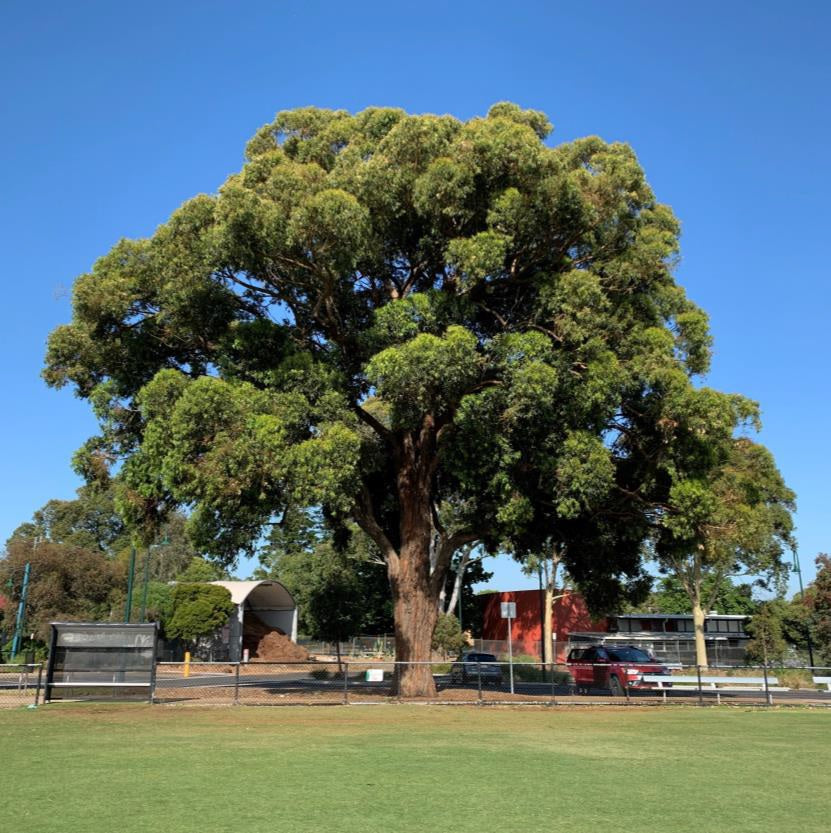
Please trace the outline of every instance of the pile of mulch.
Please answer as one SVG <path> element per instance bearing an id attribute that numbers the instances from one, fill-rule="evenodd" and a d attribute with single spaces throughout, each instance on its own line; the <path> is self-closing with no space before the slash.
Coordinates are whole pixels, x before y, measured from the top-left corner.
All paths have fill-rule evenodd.
<path id="1" fill-rule="evenodd" d="M 243 642 L 243 649 L 249 649 L 249 659 L 255 659 L 263 661 L 294 661 L 303 662 L 309 660 L 309 654 L 304 648 L 296 644 L 280 629 L 269 626 L 251 612 L 247 611 L 244 619 Z"/>

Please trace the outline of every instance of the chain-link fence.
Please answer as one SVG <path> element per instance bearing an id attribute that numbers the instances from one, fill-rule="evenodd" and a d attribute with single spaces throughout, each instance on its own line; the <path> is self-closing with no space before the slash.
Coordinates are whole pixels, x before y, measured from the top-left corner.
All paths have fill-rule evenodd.
<path id="1" fill-rule="evenodd" d="M 337 662 L 160 663 L 156 671 L 154 702 L 163 704 L 268 705 L 305 705 L 410 702 L 490 704 L 597 705 L 730 704 L 752 705 L 795 704 L 831 705 L 831 668 L 819 668 L 709 667 L 630 664 L 625 662 L 550 664 L 523 662 L 514 663 L 461 660 L 438 663 L 404 663 L 368 659 Z"/>
<path id="2" fill-rule="evenodd" d="M 468 655 L 452 662 L 406 663 L 375 659 L 346 659 L 342 661 L 219 663 L 161 663 L 157 664 L 152 701 L 161 705 L 324 705 L 405 702 L 423 702 L 444 704 L 635 705 L 831 705 L 831 667 L 778 668 L 759 666 L 727 667 L 670 665 L 658 661 L 649 663 L 573 661 L 565 665 L 528 662 L 489 662 Z M 43 701 L 45 676 L 42 664 L 0 666 L 0 707 L 33 706 Z"/>
<path id="3" fill-rule="evenodd" d="M 43 679 L 43 665 L 35 663 L 36 664 L 0 664 L 0 708 L 4 708 L 37 705 L 41 698 Z"/>

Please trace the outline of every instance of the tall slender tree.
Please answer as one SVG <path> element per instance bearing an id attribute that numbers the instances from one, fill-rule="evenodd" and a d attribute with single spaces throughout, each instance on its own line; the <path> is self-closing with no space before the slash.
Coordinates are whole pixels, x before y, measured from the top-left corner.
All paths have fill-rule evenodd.
<path id="1" fill-rule="evenodd" d="M 715 430 L 702 437 L 688 438 L 697 451 L 693 454 L 690 447 L 683 449 L 670 468 L 672 481 L 660 510 L 655 551 L 659 564 L 675 575 L 686 592 L 692 609 L 697 663 L 700 667 L 708 664 L 705 639 L 706 612 L 711 609 L 726 578 L 739 575 L 754 576 L 757 583 L 775 585 L 781 593 L 789 566 L 782 557 L 795 546 L 791 513 L 794 507 L 794 494 L 786 485 L 768 449 L 743 437 L 735 438 L 726 432 L 729 422 L 724 424 L 721 443 Z"/>
<path id="2" fill-rule="evenodd" d="M 75 284 L 73 320 L 50 337 L 45 375 L 51 385 L 71 384 L 94 405 L 103 429 L 79 454 L 78 465 L 91 471 L 120 459 L 121 506 L 130 522 L 161 517 L 170 506 L 189 505 L 191 532 L 201 545 L 226 561 L 254 545 L 290 504 L 318 507 L 335 527 L 354 521 L 373 540 L 387 567 L 394 608 L 397 658 L 407 664 L 398 681 L 400 694 L 430 694 L 435 688 L 427 666 L 440 593 L 457 548 L 476 541 L 493 552 L 505 541 L 517 552 L 537 552 L 551 539 L 564 547 L 564 566 L 599 608 L 642 586 L 641 546 L 652 525 L 645 501 L 663 461 L 665 440 L 721 396 L 689 381 L 707 368 L 710 342 L 705 315 L 689 301 L 671 274 L 678 251 L 678 224 L 669 208 L 657 202 L 630 147 L 592 137 L 554 146 L 546 143 L 551 127 L 544 114 L 500 102 L 483 118 L 413 116 L 396 109 L 371 108 L 355 115 L 311 108 L 282 112 L 250 140 L 245 166 L 216 192 L 190 199 L 149 239 L 121 241 Z"/>

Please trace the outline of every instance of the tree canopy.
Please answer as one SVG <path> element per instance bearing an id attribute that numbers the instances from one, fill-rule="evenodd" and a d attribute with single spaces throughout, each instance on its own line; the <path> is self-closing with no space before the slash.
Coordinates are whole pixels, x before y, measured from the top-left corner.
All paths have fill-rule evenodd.
<path id="1" fill-rule="evenodd" d="M 25 616 L 28 633 L 34 633 L 39 649 L 45 649 L 49 636 L 48 622 L 55 620 L 118 620 L 124 615 L 127 584 L 127 568 L 133 536 L 116 511 L 114 491 L 108 481 L 96 480 L 80 489 L 75 500 L 51 500 L 34 512 L 31 520 L 18 526 L 10 537 L 0 557 L 0 592 L 8 601 L 3 630 L 9 627 L 13 607 L 19 602 L 25 564 L 30 563 L 30 580 Z M 144 607 L 149 618 L 164 624 L 172 611 L 170 581 L 209 581 L 228 577 L 226 571 L 198 555 L 184 532 L 185 517 L 173 511 L 164 519 L 159 531 L 159 545 L 138 547 L 138 571 L 140 576 L 146 565 L 147 593 L 140 579 L 134 583 L 132 605 L 134 616 Z"/>
<path id="2" fill-rule="evenodd" d="M 725 576 L 718 583 L 714 574 L 708 573 L 702 581 L 702 597 L 710 602 L 707 611 L 714 610 L 721 614 L 752 616 L 760 603 L 753 598 L 753 586 L 749 583 L 735 583 Z M 691 610 L 691 601 L 688 593 L 678 576 L 671 574 L 662 577 L 645 602 L 636 609 L 652 613 L 689 614 Z"/>
<path id="3" fill-rule="evenodd" d="M 189 528 L 199 545 L 226 561 L 249 548 L 293 506 L 318 507 L 334 529 L 355 522 L 374 543 L 387 566 L 395 613 L 397 658 L 428 660 L 439 595 L 455 550 L 476 540 L 493 552 L 507 541 L 516 553 L 538 553 L 553 541 L 561 548 L 564 565 L 597 609 L 615 605 L 629 591 L 642 592 L 641 550 L 672 485 L 673 448 L 732 433 L 737 417 L 753 413 L 752 403 L 691 383 L 709 365 L 708 319 L 673 280 L 680 226 L 669 208 L 657 201 L 630 146 L 590 137 L 555 146 L 548 143 L 551 126 L 544 114 L 500 102 L 483 119 L 409 114 L 397 109 L 371 108 L 357 114 L 309 108 L 281 112 L 248 142 L 245 165 L 213 194 L 200 194 L 184 204 L 148 239 L 120 241 L 74 284 L 72 321 L 50 335 L 45 377 L 52 386 L 71 384 L 94 408 L 103 429 L 76 455 L 76 467 L 92 479 L 121 459 L 119 503 L 129 522 L 153 525 L 174 505 L 190 507 Z M 408 666 L 399 683 L 401 693 L 429 693 L 433 679 L 419 666 Z"/>
<path id="4" fill-rule="evenodd" d="M 230 592 L 225 588 L 217 585 L 192 583 L 180 583 L 175 585 L 172 591 L 172 613 L 165 627 L 167 636 L 182 639 L 191 644 L 201 637 L 209 636 L 227 623 L 234 608 Z"/>
<path id="5" fill-rule="evenodd" d="M 714 606 L 728 576 L 754 575 L 756 584 L 767 587 L 774 586 L 781 594 L 789 566 L 782 556 L 795 546 L 791 513 L 794 507 L 794 493 L 786 486 L 769 450 L 745 437 L 734 437 L 725 431 L 721 436 L 692 437 L 687 443 L 678 443 L 668 473 L 671 479 L 664 505 L 658 508 L 660 519 L 655 537 L 655 555 L 661 569 L 672 573 L 687 594 L 693 615 L 698 666 L 707 664 L 704 634 L 704 615 Z M 765 621 L 773 621 L 773 612 L 764 611 Z"/>

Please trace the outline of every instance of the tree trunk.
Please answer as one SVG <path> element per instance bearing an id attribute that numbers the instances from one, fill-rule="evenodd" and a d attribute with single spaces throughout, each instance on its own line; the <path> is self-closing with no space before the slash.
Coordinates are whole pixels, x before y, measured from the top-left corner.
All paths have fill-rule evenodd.
<path id="1" fill-rule="evenodd" d="M 431 557 L 435 543 L 430 491 L 432 475 L 429 454 L 435 452 L 429 434 L 419 443 L 405 442 L 402 464 L 399 468 L 398 485 L 401 542 L 398 556 L 387 563 L 393 602 L 396 659 L 395 694 L 404 697 L 435 697 L 436 689 L 431 667 L 433 634 L 438 616 L 438 599 L 448 565 L 434 564 L 435 573 L 431 574 Z"/>
<path id="2" fill-rule="evenodd" d="M 553 663 L 556 659 L 553 654 L 553 604 L 554 590 L 551 579 L 547 579 L 544 592 L 544 612 L 543 635 L 543 662 L 547 665 Z"/>
<path id="3" fill-rule="evenodd" d="M 693 600 L 692 608 L 694 629 L 696 660 L 696 665 L 706 669 L 708 663 L 705 638 L 705 614 L 699 598 Z"/>
<path id="4" fill-rule="evenodd" d="M 453 587 L 450 599 L 443 611 L 449 614 L 454 614 L 460 597 L 465 571 L 470 562 L 470 551 L 468 547 L 463 553 L 460 561 L 456 569 Z M 443 582 L 442 588 L 447 585 Z"/>
<path id="5" fill-rule="evenodd" d="M 433 592 L 428 567 L 427 550 L 422 550 L 420 555 L 411 544 L 402 547 L 396 570 L 391 570 L 390 578 L 393 601 L 396 663 L 395 694 L 404 697 L 416 697 L 435 696 L 436 690 L 430 663 L 432 656 L 432 639 L 438 615 L 437 593 Z"/>

